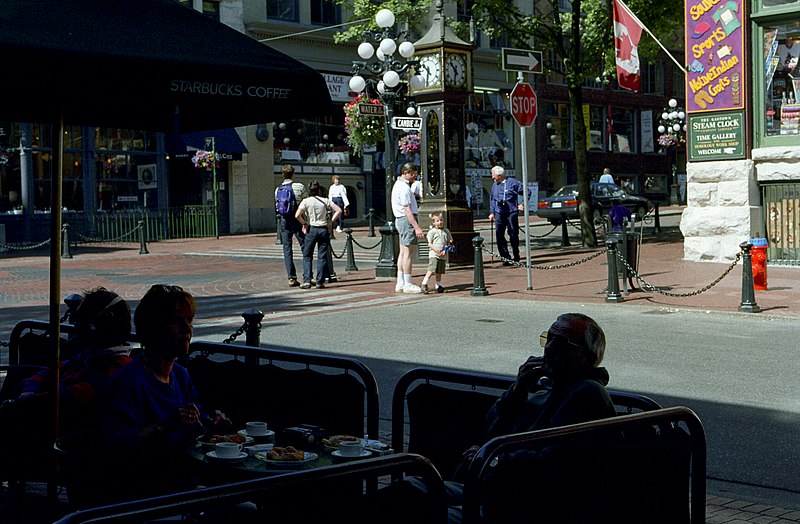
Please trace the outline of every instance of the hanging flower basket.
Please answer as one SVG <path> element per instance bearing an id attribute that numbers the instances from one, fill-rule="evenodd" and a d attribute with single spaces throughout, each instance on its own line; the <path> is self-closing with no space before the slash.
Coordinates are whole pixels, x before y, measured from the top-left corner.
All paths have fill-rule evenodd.
<path id="1" fill-rule="evenodd" d="M 196 168 L 203 169 L 207 171 L 213 171 L 214 168 L 219 166 L 219 159 L 217 154 L 212 151 L 198 150 L 192 158 L 191 160 Z"/>
<path id="2" fill-rule="evenodd" d="M 382 106 L 381 100 L 362 97 L 357 97 L 351 102 L 344 105 L 344 124 L 346 133 L 345 142 L 352 148 L 355 155 L 361 156 L 365 147 L 372 146 L 384 139 L 385 129 L 385 121 L 383 117 L 379 116 L 368 116 L 360 114 L 358 104 L 369 104 L 378 106 Z"/>
<path id="3" fill-rule="evenodd" d="M 671 147 L 676 147 L 680 146 L 685 143 L 685 138 L 676 134 L 672 133 L 662 133 L 658 139 L 658 143 L 662 149 L 667 149 Z"/>
<path id="4" fill-rule="evenodd" d="M 409 160 L 413 158 L 420 150 L 421 138 L 419 134 L 415 133 L 409 133 L 399 139 L 398 143 L 398 147 L 401 153 Z"/>

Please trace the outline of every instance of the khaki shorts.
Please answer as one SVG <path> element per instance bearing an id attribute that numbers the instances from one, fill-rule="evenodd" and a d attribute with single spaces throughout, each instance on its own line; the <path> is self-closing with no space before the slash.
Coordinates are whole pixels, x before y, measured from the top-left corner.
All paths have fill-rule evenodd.
<path id="1" fill-rule="evenodd" d="M 435 258 L 429 258 L 428 268 L 427 270 L 432 273 L 441 275 L 445 274 L 446 264 L 446 260 Z"/>
<path id="2" fill-rule="evenodd" d="M 408 221 L 406 216 L 395 218 L 395 226 L 398 231 L 399 237 L 399 241 L 401 245 L 412 245 L 417 244 L 417 237 L 414 229 Z"/>

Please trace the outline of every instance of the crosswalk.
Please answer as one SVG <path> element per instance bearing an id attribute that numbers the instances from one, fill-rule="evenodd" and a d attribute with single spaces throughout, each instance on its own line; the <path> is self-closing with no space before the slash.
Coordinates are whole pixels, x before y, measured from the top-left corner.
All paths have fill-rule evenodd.
<path id="1" fill-rule="evenodd" d="M 263 323 L 315 314 L 323 314 L 368 307 L 379 307 L 422 300 L 423 295 L 413 294 L 389 294 L 371 291 L 352 291 L 345 288 L 327 288 L 323 290 L 303 290 L 291 289 L 233 296 L 195 297 L 199 308 L 194 322 L 195 338 L 208 338 L 231 334 L 244 323 L 242 313 L 250 309 L 260 310 L 264 315 Z"/>
<path id="2" fill-rule="evenodd" d="M 283 260 L 283 249 L 281 245 L 272 244 L 263 247 L 249 248 L 221 249 L 210 250 L 203 252 L 187 252 L 186 255 L 199 256 L 215 256 L 249 258 L 272 259 Z M 369 263 L 377 263 L 379 252 L 379 248 L 368 251 L 357 249 L 354 252 L 354 258 L 356 262 Z M 346 257 L 344 244 L 342 241 L 341 245 L 333 244 L 333 252 L 337 261 L 346 262 Z M 295 259 L 303 257 L 298 246 L 295 245 L 294 250 Z"/>

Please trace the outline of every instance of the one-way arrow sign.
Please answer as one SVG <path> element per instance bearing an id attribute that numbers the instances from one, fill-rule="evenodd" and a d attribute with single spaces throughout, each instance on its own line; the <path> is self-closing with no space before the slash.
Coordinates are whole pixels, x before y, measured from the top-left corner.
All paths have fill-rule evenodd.
<path id="1" fill-rule="evenodd" d="M 542 73 L 542 55 L 540 51 L 508 48 L 502 48 L 501 52 L 502 62 L 502 69 L 506 71 L 519 71 L 531 73 Z"/>

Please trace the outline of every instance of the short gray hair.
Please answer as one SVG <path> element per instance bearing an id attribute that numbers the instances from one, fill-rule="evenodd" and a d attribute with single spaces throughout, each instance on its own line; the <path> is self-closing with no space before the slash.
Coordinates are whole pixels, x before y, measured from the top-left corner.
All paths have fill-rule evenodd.
<path id="1" fill-rule="evenodd" d="M 491 174 L 500 176 L 504 176 L 505 171 L 504 167 L 497 165 L 491 168 Z"/>
<path id="2" fill-rule="evenodd" d="M 604 332 L 597 322 L 589 316 L 579 313 L 567 313 L 559 316 L 558 319 L 567 322 L 575 321 L 581 323 L 584 327 L 584 338 L 587 351 L 595 357 L 591 364 L 595 367 L 599 366 L 603 359 L 606 345 L 606 341 Z"/>

